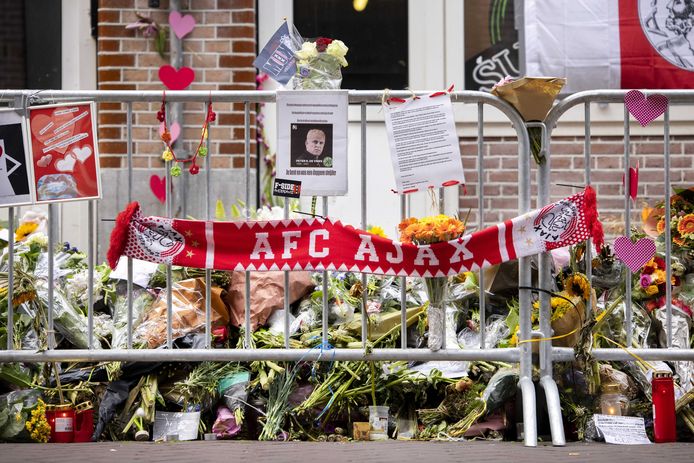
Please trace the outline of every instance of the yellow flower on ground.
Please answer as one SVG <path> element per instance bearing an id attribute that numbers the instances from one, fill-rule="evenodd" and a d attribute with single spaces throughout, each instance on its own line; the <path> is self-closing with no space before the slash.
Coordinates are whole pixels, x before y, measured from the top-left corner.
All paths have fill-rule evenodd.
<path id="1" fill-rule="evenodd" d="M 25 222 L 18 226 L 15 232 L 15 241 L 21 241 L 34 232 L 38 227 L 38 223 L 32 222 Z"/>
<path id="2" fill-rule="evenodd" d="M 681 235 L 685 237 L 689 237 L 690 235 L 694 235 L 694 213 L 690 214 L 686 214 L 679 222 L 677 226 L 677 230 Z"/>

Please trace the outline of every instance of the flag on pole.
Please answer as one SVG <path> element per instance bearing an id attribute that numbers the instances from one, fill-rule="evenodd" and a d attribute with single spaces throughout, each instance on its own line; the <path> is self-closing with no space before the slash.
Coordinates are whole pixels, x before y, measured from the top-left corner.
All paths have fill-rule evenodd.
<path id="1" fill-rule="evenodd" d="M 571 92 L 594 89 L 615 88 L 681 89 L 694 88 L 694 0 L 598 0 L 564 1 L 526 0 L 524 12 L 526 53 L 526 71 L 528 76 L 555 76 L 567 78 L 566 91 Z"/>

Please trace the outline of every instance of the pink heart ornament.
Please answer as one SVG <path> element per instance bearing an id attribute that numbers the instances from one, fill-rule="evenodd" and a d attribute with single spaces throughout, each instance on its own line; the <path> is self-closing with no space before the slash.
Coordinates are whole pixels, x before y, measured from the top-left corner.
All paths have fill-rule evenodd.
<path id="1" fill-rule="evenodd" d="M 162 83 L 170 90 L 183 90 L 189 86 L 193 81 L 195 77 L 195 73 L 193 69 L 185 66 L 177 70 L 172 65 L 164 65 L 159 68 L 158 75 Z"/>
<path id="2" fill-rule="evenodd" d="M 656 252 L 656 246 L 653 240 L 646 238 L 642 238 L 635 243 L 632 242 L 631 239 L 625 236 L 619 236 L 615 241 L 613 246 L 615 256 L 619 259 L 634 273 L 641 269 L 644 265 L 652 259 Z"/>
<path id="3" fill-rule="evenodd" d="M 170 144 L 172 144 L 176 141 L 180 134 L 181 130 L 180 124 L 178 122 L 174 122 L 170 127 L 169 133 L 170 131 L 171 139 Z M 164 132 L 165 126 L 163 122 L 162 122 L 159 127 L 159 135 L 161 136 Z"/>
<path id="4" fill-rule="evenodd" d="M 664 113 L 668 107 L 669 101 L 665 95 L 659 94 L 652 94 L 647 97 L 641 92 L 637 90 L 631 90 L 624 97 L 625 104 L 630 114 L 632 114 L 639 123 L 644 127 Z"/>
<path id="5" fill-rule="evenodd" d="M 150 188 L 155 197 L 158 199 L 161 204 L 164 204 L 166 200 L 166 178 L 155 175 L 150 176 Z"/>
<path id="6" fill-rule="evenodd" d="M 196 21 L 192 15 L 181 15 L 181 13 L 177 11 L 172 11 L 169 15 L 169 24 L 171 28 L 179 39 L 181 39 L 188 34 L 194 29 L 196 25 Z"/>

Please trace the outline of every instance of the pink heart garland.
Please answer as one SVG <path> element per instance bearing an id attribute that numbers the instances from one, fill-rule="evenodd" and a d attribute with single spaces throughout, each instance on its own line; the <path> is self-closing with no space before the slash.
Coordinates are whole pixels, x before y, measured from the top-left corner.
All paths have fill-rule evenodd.
<path id="1" fill-rule="evenodd" d="M 631 90 L 624 97 L 625 104 L 628 110 L 636 119 L 644 127 L 664 113 L 668 107 L 669 101 L 665 95 L 659 94 L 652 94 L 647 97 L 641 92 L 637 90 Z"/>
<path id="2" fill-rule="evenodd" d="M 164 204 L 166 200 L 166 177 L 160 177 L 156 175 L 152 175 L 150 178 L 150 188 L 155 197 L 159 200 L 160 203 Z"/>
<path id="3" fill-rule="evenodd" d="M 181 15 L 181 13 L 177 11 L 172 11 L 169 15 L 169 24 L 171 28 L 179 39 L 181 39 L 188 34 L 194 29 L 196 25 L 196 21 L 192 15 Z"/>
<path id="4" fill-rule="evenodd" d="M 171 137 L 170 145 L 171 144 L 172 144 L 176 141 L 179 136 L 181 132 L 181 128 L 179 122 L 175 122 L 170 126 L 169 130 Z M 165 128 L 164 122 L 161 122 L 159 128 L 159 133 L 160 137 L 163 133 Z"/>
<path id="5" fill-rule="evenodd" d="M 164 65 L 159 68 L 158 74 L 161 81 L 169 90 L 182 90 L 188 87 L 193 81 L 195 77 L 195 73 L 193 69 L 184 66 L 177 70 L 172 65 Z"/>
<path id="6" fill-rule="evenodd" d="M 637 160 L 637 164 L 635 168 L 631 167 L 629 168 L 630 180 L 630 190 L 629 194 L 632 200 L 635 201 L 638 193 L 639 171 L 639 165 Z M 622 175 L 622 181 L 623 185 L 625 184 L 624 175 Z"/>
<path id="7" fill-rule="evenodd" d="M 631 239 L 625 236 L 619 236 L 614 243 L 614 253 L 617 258 L 624 262 L 627 267 L 634 273 L 643 267 L 646 263 L 652 259 L 656 252 L 656 246 L 653 240 L 646 238 L 642 238 L 635 243 L 632 242 Z"/>

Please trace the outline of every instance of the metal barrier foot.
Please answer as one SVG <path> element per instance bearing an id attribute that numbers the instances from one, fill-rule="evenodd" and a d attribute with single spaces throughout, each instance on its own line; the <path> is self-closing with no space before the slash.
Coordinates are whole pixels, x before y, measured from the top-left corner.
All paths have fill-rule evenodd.
<path id="1" fill-rule="evenodd" d="M 519 379 L 519 384 L 522 393 L 523 413 L 524 445 L 531 447 L 537 447 L 537 432 L 536 409 L 535 389 L 531 378 L 527 377 L 523 377 Z"/>
<path id="2" fill-rule="evenodd" d="M 552 442 L 554 446 L 565 446 L 566 444 L 561 411 L 561 407 L 557 385 L 551 376 L 544 376 L 540 379 L 540 383 L 544 389 L 547 403 L 547 407 L 552 438 Z"/>

